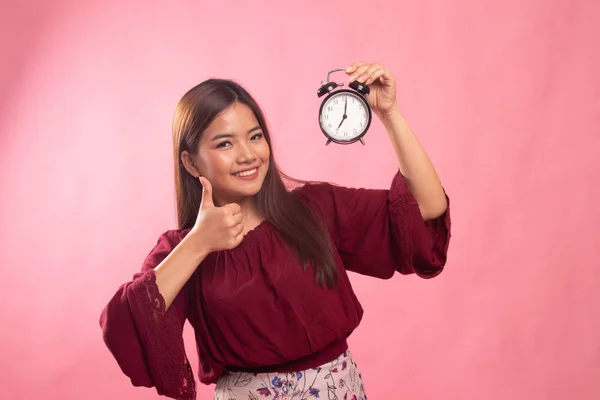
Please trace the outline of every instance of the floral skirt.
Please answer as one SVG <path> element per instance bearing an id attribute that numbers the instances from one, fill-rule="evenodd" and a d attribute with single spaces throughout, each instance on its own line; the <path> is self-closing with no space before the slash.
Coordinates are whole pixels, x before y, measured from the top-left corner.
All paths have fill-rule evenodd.
<path id="1" fill-rule="evenodd" d="M 267 400 L 271 399 L 284 400 L 311 400 L 316 398 L 330 400 L 367 400 L 361 375 L 349 349 L 338 358 L 319 367 L 298 372 L 280 373 L 255 373 L 229 372 L 223 375 L 217 383 L 214 400 Z"/>

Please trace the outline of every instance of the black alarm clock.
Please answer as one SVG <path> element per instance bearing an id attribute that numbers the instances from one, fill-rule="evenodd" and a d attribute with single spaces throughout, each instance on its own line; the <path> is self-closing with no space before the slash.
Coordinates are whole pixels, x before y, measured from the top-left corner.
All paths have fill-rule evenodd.
<path id="1" fill-rule="evenodd" d="M 317 94 L 319 98 L 326 95 L 321 104 L 318 117 L 321 130 L 327 139 L 326 146 L 333 142 L 339 144 L 351 144 L 359 140 L 364 146 L 365 144 L 363 137 L 369 129 L 372 118 L 372 113 L 366 97 L 371 92 L 368 86 L 356 81 L 351 82 L 348 86 L 351 89 L 340 89 L 344 84 L 329 81 L 329 76 L 334 72 L 346 70 L 343 68 L 333 70 L 328 72 L 326 81 L 322 81 Z"/>

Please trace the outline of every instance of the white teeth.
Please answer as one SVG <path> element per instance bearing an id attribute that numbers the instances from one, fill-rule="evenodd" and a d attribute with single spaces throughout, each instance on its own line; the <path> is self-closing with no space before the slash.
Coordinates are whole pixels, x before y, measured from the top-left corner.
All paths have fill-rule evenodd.
<path id="1" fill-rule="evenodd" d="M 254 174 L 257 170 L 255 167 L 254 169 L 237 173 L 233 174 L 236 176 L 249 176 Z"/>

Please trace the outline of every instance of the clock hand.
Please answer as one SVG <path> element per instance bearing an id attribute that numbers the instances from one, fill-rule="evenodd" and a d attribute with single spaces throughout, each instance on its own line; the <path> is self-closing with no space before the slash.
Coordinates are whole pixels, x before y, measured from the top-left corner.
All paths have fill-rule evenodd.
<path id="1" fill-rule="evenodd" d="M 346 110 L 347 112 L 347 96 L 345 99 L 345 103 L 344 112 L 342 120 L 339 125 L 337 129 L 338 131 L 344 121 L 347 117 Z"/>

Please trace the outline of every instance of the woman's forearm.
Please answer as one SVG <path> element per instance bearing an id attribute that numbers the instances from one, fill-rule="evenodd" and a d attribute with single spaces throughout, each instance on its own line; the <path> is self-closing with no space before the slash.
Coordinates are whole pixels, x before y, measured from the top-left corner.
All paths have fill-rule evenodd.
<path id="1" fill-rule="evenodd" d="M 383 116 L 379 116 L 389 136 L 397 158 L 400 171 L 407 181 L 410 190 L 418 204 L 424 219 L 429 220 L 441 216 L 446 210 L 448 205 L 444 191 L 434 167 L 424 149 L 402 115 L 397 106 L 393 111 Z"/>
<path id="2" fill-rule="evenodd" d="M 160 264 L 155 269 L 156 283 L 161 294 L 165 301 L 166 309 L 168 309 L 178 294 L 208 253 L 199 248 L 196 241 L 190 240 L 193 239 L 188 235 L 182 240 Z"/>

